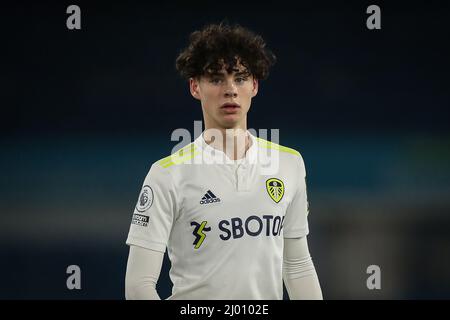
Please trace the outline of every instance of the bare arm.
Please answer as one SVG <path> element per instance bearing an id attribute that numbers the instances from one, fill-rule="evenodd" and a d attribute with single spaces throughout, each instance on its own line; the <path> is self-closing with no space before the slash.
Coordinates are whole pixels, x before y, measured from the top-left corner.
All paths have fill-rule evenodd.
<path id="1" fill-rule="evenodd" d="M 291 300 L 322 300 L 323 298 L 317 274 L 310 255 L 306 236 L 300 238 L 284 239 L 283 268 L 283 277 L 285 285 Z"/>
<path id="2" fill-rule="evenodd" d="M 156 284 L 159 277 L 163 261 L 164 253 L 133 245 L 131 245 L 130 248 L 127 266 L 125 282 L 125 296 L 127 300 L 161 300 L 156 290 Z"/>

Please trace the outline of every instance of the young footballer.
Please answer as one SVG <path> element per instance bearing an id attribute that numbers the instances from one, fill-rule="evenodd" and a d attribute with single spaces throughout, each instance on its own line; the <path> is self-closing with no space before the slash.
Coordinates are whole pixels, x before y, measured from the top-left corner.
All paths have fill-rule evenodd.
<path id="1" fill-rule="evenodd" d="M 283 279 L 290 299 L 323 299 L 317 275 L 308 248 L 308 207 L 304 162 L 299 152 L 257 137 L 247 130 L 247 116 L 252 100 L 258 93 L 259 81 L 266 79 L 275 57 L 260 36 L 238 25 L 213 24 L 191 34 L 189 45 L 181 52 L 176 61 L 177 70 L 189 81 L 190 94 L 202 104 L 205 131 L 192 143 L 168 157 L 153 163 L 145 180 L 135 208 L 126 244 L 130 246 L 125 282 L 127 299 L 159 299 L 156 288 L 166 248 L 171 262 L 170 277 L 173 283 L 172 295 L 167 299 L 283 299 Z M 272 164 L 271 169 L 267 170 L 267 160 Z"/>

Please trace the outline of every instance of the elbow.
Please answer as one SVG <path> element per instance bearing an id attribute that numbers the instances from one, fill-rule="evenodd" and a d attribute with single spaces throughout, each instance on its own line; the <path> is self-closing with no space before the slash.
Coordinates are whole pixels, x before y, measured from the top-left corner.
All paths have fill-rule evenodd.
<path id="1" fill-rule="evenodd" d="M 156 290 L 156 279 L 148 276 L 140 278 L 135 278 L 127 275 L 125 279 L 125 300 L 161 300 Z"/>

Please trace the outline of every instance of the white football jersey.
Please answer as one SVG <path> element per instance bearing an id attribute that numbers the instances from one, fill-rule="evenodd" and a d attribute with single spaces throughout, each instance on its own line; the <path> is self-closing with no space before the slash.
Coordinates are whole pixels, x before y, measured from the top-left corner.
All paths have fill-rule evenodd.
<path id="1" fill-rule="evenodd" d="M 295 150 L 255 137 L 248 132 L 252 142 L 244 159 L 223 163 L 224 153 L 209 146 L 201 135 L 192 143 L 168 157 L 154 163 L 145 179 L 133 216 L 128 237 L 125 243 L 163 252 L 167 249 L 171 262 L 170 277 L 173 283 L 172 295 L 167 299 L 224 299 L 228 300 L 249 299 L 283 299 L 282 272 L 283 238 L 298 238 L 308 234 L 308 206 L 304 163 L 300 154 Z M 277 166 L 267 171 L 267 159 L 272 160 Z"/>

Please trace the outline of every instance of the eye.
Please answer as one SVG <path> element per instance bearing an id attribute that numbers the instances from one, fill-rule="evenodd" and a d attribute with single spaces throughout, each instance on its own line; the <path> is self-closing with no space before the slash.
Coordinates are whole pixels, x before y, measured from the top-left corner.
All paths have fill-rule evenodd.
<path id="1" fill-rule="evenodd" d="M 219 78 L 213 78 L 209 81 L 214 84 L 219 84 L 221 81 L 221 79 Z"/>
<path id="2" fill-rule="evenodd" d="M 248 80 L 247 79 L 246 77 L 245 77 L 237 77 L 235 81 L 240 84 Z"/>

